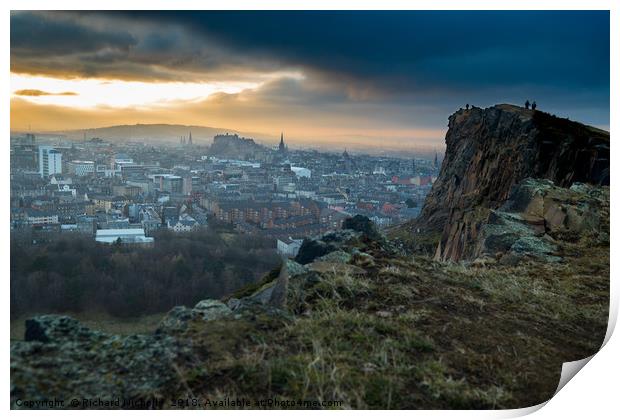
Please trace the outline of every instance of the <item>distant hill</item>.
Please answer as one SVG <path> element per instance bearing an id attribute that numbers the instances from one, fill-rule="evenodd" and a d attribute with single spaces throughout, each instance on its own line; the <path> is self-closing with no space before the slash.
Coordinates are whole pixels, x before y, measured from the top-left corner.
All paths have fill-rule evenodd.
<path id="1" fill-rule="evenodd" d="M 189 137 L 191 131 L 194 144 L 211 144 L 215 135 L 227 133 L 242 135 L 248 137 L 262 136 L 256 133 L 242 133 L 234 129 L 189 125 L 167 124 L 137 124 L 135 125 L 124 125 L 78 130 L 73 130 L 57 132 L 57 134 L 63 134 L 69 139 L 78 140 L 82 139 L 85 135 L 87 139 L 97 137 L 113 142 L 118 141 L 144 141 L 161 143 L 168 142 L 178 142 L 181 136 Z"/>

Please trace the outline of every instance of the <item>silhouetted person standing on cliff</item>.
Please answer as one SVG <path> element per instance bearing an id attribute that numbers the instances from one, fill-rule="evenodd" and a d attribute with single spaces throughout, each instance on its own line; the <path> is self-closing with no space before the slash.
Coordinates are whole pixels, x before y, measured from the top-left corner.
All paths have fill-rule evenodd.
<path id="1" fill-rule="evenodd" d="M 530 104 L 529 100 L 526 100 L 525 104 L 525 108 L 528 109 L 529 109 Z"/>
<path id="2" fill-rule="evenodd" d="M 535 101 L 533 101 L 531 106 L 532 110 L 536 110 L 537 105 Z"/>
<path id="3" fill-rule="evenodd" d="M 469 104 L 466 104 L 466 110 L 469 110 Z"/>

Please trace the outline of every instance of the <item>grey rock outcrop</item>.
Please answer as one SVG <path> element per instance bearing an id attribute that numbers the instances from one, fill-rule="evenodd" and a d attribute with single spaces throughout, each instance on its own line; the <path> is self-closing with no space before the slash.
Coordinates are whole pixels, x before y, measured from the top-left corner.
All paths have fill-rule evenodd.
<path id="1" fill-rule="evenodd" d="M 35 341 L 44 343 L 58 341 L 76 339 L 83 337 L 90 337 L 94 334 L 97 334 L 81 324 L 76 320 L 68 316 L 46 315 L 42 315 L 25 321 L 25 333 L 24 340 L 30 342 Z"/>
<path id="2" fill-rule="evenodd" d="M 355 215 L 354 217 L 348 218 L 343 222 L 342 229 L 350 229 L 361 233 L 365 235 L 369 238 L 375 240 L 380 240 L 382 237 L 380 233 L 372 221 L 368 217 L 360 215 Z"/>
<path id="3" fill-rule="evenodd" d="M 316 261 L 329 262 L 333 262 L 346 264 L 350 262 L 352 258 L 352 255 L 342 250 L 337 250 L 316 259 Z"/>
<path id="4" fill-rule="evenodd" d="M 218 319 L 228 316 L 232 313 L 231 309 L 221 301 L 212 299 L 209 299 L 201 301 L 192 308 L 188 308 L 184 306 L 178 306 L 169 311 L 160 323 L 157 332 L 162 333 L 171 333 L 177 331 L 182 331 L 186 329 L 189 322 L 199 319 L 207 321 Z"/>
<path id="5" fill-rule="evenodd" d="M 134 402 L 159 396 L 179 382 L 176 365 L 194 358 L 185 346 L 171 335 L 153 334 L 122 336 L 113 335 L 91 330 L 69 316 L 44 315 L 26 321 L 25 341 L 11 343 L 11 404 L 15 409 L 17 400 L 48 399 L 52 397 L 66 401 L 67 407 L 71 398 L 112 400 L 118 398 Z"/>
<path id="6" fill-rule="evenodd" d="M 491 210 L 488 216 L 481 225 L 474 248 L 474 257 L 492 256 L 502 254 L 502 261 L 514 263 L 524 256 L 540 258 L 549 262 L 559 261 L 561 259 L 553 254 L 557 251 L 556 241 L 574 242 L 584 237 L 600 236 L 600 232 L 609 232 L 609 188 L 577 183 L 570 188 L 561 188 L 548 181 L 528 178 L 516 185 L 508 199 L 498 210 Z"/>

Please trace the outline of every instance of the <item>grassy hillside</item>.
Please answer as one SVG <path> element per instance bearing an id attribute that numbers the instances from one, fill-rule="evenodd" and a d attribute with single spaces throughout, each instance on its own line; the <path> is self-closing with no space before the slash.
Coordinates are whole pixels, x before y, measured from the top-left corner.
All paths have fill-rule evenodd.
<path id="1" fill-rule="evenodd" d="M 532 261 L 512 267 L 498 266 L 477 267 L 433 262 L 425 258 L 395 258 L 375 252 L 373 260 L 357 261 L 347 271 L 335 264 L 331 274 L 328 269 L 313 286 L 302 287 L 297 300 L 289 299 L 288 308 L 293 316 L 275 317 L 266 315 L 247 318 L 197 322 L 181 335 L 191 340 L 195 356 L 209 367 L 205 371 L 192 364 L 182 368 L 183 377 L 193 394 L 212 399 L 230 397 L 329 400 L 343 401 L 343 407 L 362 408 L 512 408 L 534 405 L 551 398 L 557 386 L 563 362 L 584 358 L 596 352 L 602 343 L 607 325 L 609 293 L 609 250 L 605 245 L 593 246 L 583 243 L 563 246 L 565 263 L 551 264 Z"/>

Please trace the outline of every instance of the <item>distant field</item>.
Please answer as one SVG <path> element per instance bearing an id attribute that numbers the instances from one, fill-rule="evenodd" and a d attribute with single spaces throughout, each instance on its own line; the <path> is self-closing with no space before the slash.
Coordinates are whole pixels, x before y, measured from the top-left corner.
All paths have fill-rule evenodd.
<path id="1" fill-rule="evenodd" d="M 165 314 L 159 313 L 141 317 L 121 318 L 116 318 L 104 313 L 65 313 L 78 320 L 90 328 L 113 334 L 119 334 L 126 335 L 144 333 L 148 333 L 154 331 L 158 324 Z M 26 320 L 39 314 L 31 314 L 11 320 L 10 333 L 11 341 L 19 340 L 23 340 Z"/>

